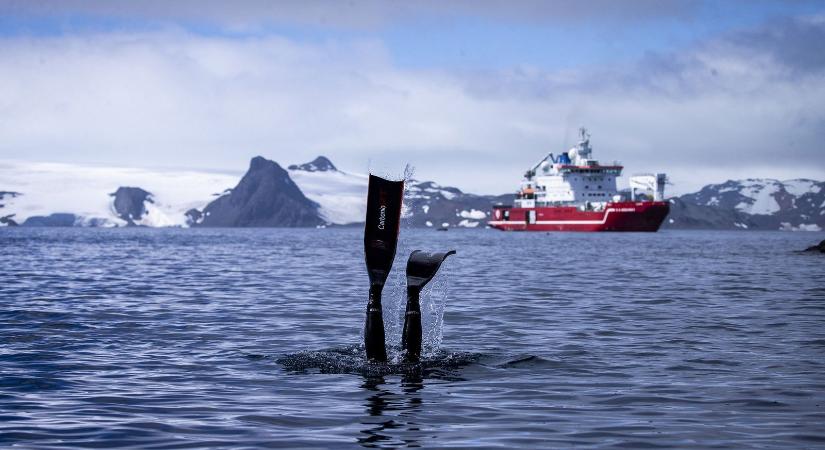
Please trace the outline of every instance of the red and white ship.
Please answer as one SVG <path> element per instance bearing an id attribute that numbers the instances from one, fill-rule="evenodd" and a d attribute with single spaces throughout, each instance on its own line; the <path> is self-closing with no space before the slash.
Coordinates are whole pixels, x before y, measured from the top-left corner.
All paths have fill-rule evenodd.
<path id="1" fill-rule="evenodd" d="M 577 146 L 555 157 L 552 152 L 527 171 L 514 200 L 514 205 L 494 205 L 489 225 L 502 230 L 515 231 L 657 231 L 669 212 L 669 203 L 664 200 L 664 188 L 667 179 L 664 173 L 635 175 L 630 178 L 630 196 L 620 194 L 616 187 L 616 181 L 624 169 L 617 161 L 605 166 L 593 159 L 587 131 L 583 127 L 580 131 L 581 138 Z"/>

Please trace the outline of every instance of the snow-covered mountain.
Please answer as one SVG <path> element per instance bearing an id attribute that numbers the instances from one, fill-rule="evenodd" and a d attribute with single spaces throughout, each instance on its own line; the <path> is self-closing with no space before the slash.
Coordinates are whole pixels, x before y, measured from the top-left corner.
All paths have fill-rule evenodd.
<path id="1" fill-rule="evenodd" d="M 307 197 L 320 205 L 321 216 L 329 223 L 343 225 L 363 222 L 366 212 L 366 197 L 368 185 L 368 175 L 355 174 L 338 170 L 327 158 L 320 156 L 311 162 L 299 165 L 289 165 L 289 175 L 301 189 Z M 412 227 L 464 227 L 471 228 L 484 225 L 489 214 L 490 206 L 498 197 L 467 194 L 454 187 L 445 187 L 430 181 L 420 181 L 412 179 L 406 182 L 404 201 L 405 205 L 403 213 L 405 218 Z"/>
<path id="2" fill-rule="evenodd" d="M 327 223 L 341 225 L 364 222 L 366 212 L 366 196 L 368 184 L 368 176 L 340 171 L 325 157 L 320 156 L 311 162 L 299 165 L 289 165 L 288 170 L 289 176 L 309 199 L 320 205 L 319 214 Z"/>
<path id="3" fill-rule="evenodd" d="M 145 215 L 131 218 L 135 225 L 159 227 L 166 226 L 187 226 L 186 210 L 204 208 L 214 197 L 238 183 L 238 176 L 216 173 L 189 171 L 171 171 L 50 163 L 0 162 L 0 191 L 13 192 L 2 196 L 0 200 L 0 218 L 5 218 L 0 225 L 7 224 L 49 225 L 48 218 L 58 213 L 63 225 L 70 220 L 74 226 L 124 226 L 130 223 L 115 210 L 115 194 L 120 187 L 137 187 L 149 192 L 151 201 L 145 201 Z"/>
<path id="4" fill-rule="evenodd" d="M 405 195 L 405 202 L 411 225 L 415 227 L 463 227 L 467 228 L 484 227 L 489 216 L 492 205 L 497 202 L 512 202 L 513 195 L 490 196 L 465 193 L 457 188 L 444 186 L 428 181 L 422 182 L 413 180 L 407 184 Z"/>
<path id="5" fill-rule="evenodd" d="M 788 230 L 816 230 L 825 229 L 825 183 L 807 179 L 798 179 L 782 181 L 773 179 L 748 179 L 744 180 L 730 180 L 720 184 L 707 185 L 699 191 L 671 199 L 671 212 L 664 227 L 677 228 L 710 228 Z"/>
<path id="6" fill-rule="evenodd" d="M 0 225 L 53 226 L 313 226 L 358 224 L 364 221 L 368 175 L 340 171 L 329 159 L 320 156 L 311 162 L 289 166 L 286 171 L 275 162 L 259 157 L 253 159 L 245 176 L 193 171 L 166 171 L 43 163 L 0 162 Z M 708 229 L 825 230 L 825 183 L 804 179 L 782 181 L 771 179 L 747 179 L 706 186 L 698 192 L 671 198 L 671 213 L 663 226 L 667 228 Z M 404 217 L 412 227 L 484 227 L 492 204 L 497 202 L 511 203 L 514 195 L 489 196 L 466 193 L 454 187 L 443 186 L 431 181 L 410 180 L 406 183 Z"/>
<path id="7" fill-rule="evenodd" d="M 321 156 L 310 162 L 291 166 L 281 174 L 278 164 L 260 157 L 254 158 L 245 177 L 210 172 L 170 171 L 44 163 L 0 162 L 0 225 L 51 226 L 101 226 L 108 227 L 134 225 L 154 227 L 177 226 L 310 226 L 314 224 L 346 225 L 362 223 L 365 217 L 368 176 L 339 170 L 328 158 Z M 409 180 L 405 194 L 405 217 L 413 227 L 483 227 L 490 206 L 496 197 L 467 194 L 454 187 L 443 187 L 434 182 Z M 293 182 L 301 191 L 284 197 L 301 205 L 300 219 L 286 217 L 292 208 L 283 208 L 283 202 L 269 201 L 289 190 Z M 305 203 L 306 198 L 316 206 Z"/>

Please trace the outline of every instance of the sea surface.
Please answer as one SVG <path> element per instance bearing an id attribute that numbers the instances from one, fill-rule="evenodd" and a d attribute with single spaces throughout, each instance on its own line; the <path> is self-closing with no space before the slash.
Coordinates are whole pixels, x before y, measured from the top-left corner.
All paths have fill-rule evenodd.
<path id="1" fill-rule="evenodd" d="M 426 357 L 421 365 L 364 363 L 360 346 L 367 292 L 362 229 L 6 229 L 0 230 L 0 448 L 356 448 L 360 447 L 517 448 L 825 448 L 825 255 L 794 252 L 825 238 L 823 233 L 742 232 L 576 233 L 508 233 L 491 230 L 403 230 L 394 273 L 385 291 L 384 308 L 391 354 L 396 358 L 405 291 L 402 270 L 411 249 L 457 250 L 424 294 Z"/>

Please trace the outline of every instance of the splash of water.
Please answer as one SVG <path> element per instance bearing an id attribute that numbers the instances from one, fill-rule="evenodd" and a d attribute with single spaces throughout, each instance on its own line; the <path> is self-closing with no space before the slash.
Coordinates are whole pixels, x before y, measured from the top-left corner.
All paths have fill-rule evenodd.
<path id="1" fill-rule="evenodd" d="M 396 374 L 414 374 L 428 378 L 437 378 L 459 380 L 458 375 L 455 371 L 471 364 L 478 363 L 483 355 L 473 353 L 436 351 L 428 355 L 422 355 L 422 359 L 415 363 L 406 363 L 402 361 L 389 361 L 385 363 L 367 363 L 363 357 L 363 348 L 359 346 L 349 346 L 317 351 L 306 351 L 280 356 L 275 361 L 289 371 L 299 373 L 352 373 L 367 376 L 380 376 Z M 260 355 L 246 355 L 250 359 L 261 359 L 265 357 Z"/>
<path id="2" fill-rule="evenodd" d="M 442 265 L 440 270 L 436 276 L 428 285 L 423 293 L 421 302 L 422 312 L 422 325 L 424 333 L 423 338 L 423 353 L 426 355 L 434 354 L 439 351 L 443 338 L 443 316 L 447 301 L 450 276 L 452 261 L 448 258 Z"/>
<path id="3" fill-rule="evenodd" d="M 417 199 L 409 189 L 414 175 L 414 167 L 407 164 L 403 176 L 405 184 L 396 257 L 383 292 L 383 311 L 385 331 L 385 338 L 389 360 L 397 362 L 402 359 L 400 345 L 406 308 L 406 264 L 409 256 L 413 250 L 418 249 L 429 251 L 436 251 L 444 249 L 429 249 L 417 244 L 413 236 L 409 231 L 412 230 L 412 215 L 421 199 Z M 437 354 L 442 343 L 443 329 L 443 317 L 448 291 L 450 266 L 448 258 L 434 279 L 427 285 L 420 295 L 423 335 L 423 356 L 432 356 Z M 387 176 L 385 172 L 375 173 L 380 176 Z M 361 338 L 363 342 L 363 329 Z"/>

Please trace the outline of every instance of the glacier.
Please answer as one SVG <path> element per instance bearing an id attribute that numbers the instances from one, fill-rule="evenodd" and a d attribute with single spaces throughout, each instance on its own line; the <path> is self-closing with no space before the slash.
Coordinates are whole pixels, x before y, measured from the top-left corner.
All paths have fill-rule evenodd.
<path id="1" fill-rule="evenodd" d="M 2 161 L 0 167 L 1 189 L 15 191 L 21 194 L 4 200 L 0 216 L 13 215 L 14 222 L 21 223 L 32 217 L 48 216 L 54 213 L 70 213 L 81 219 L 80 225 L 123 226 L 127 223 L 114 212 L 112 194 L 122 185 L 140 186 L 151 192 L 154 203 L 146 203 L 149 214 L 135 223 L 147 226 L 187 226 L 186 211 L 193 208 L 201 209 L 213 199 L 214 195 L 237 183 L 238 175 L 191 171 L 174 171 L 53 163 Z"/>

